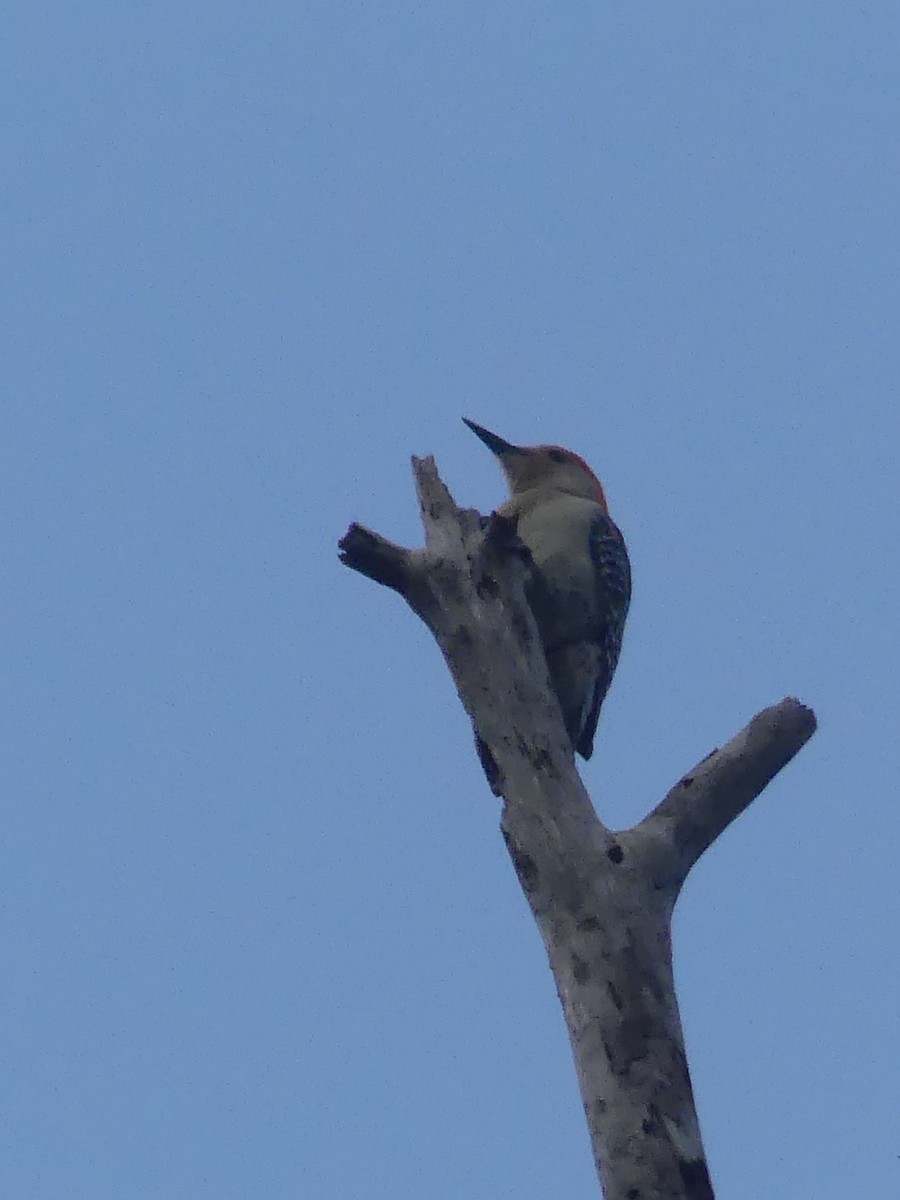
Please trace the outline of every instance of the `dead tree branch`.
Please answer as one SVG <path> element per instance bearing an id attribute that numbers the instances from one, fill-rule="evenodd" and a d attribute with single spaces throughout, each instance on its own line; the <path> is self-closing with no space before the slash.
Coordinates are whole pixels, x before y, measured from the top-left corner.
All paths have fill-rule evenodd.
<path id="1" fill-rule="evenodd" d="M 710 1200 L 713 1196 L 697 1122 L 672 973 L 670 925 L 673 906 L 688 871 L 702 853 L 800 749 L 816 728 L 814 714 L 791 698 L 757 715 L 741 733 L 694 768 L 640 824 L 615 834 L 599 820 L 580 779 L 524 591 L 524 551 L 508 521 L 457 508 L 430 458 L 412 461 L 427 542 L 424 550 L 406 550 L 355 524 L 339 543 L 344 564 L 401 594 L 430 628 L 442 651 L 474 729 L 482 764 L 493 791 L 503 798 L 502 832 L 517 874 L 544 941 L 565 1016 L 597 1166 L 607 1200 Z"/>

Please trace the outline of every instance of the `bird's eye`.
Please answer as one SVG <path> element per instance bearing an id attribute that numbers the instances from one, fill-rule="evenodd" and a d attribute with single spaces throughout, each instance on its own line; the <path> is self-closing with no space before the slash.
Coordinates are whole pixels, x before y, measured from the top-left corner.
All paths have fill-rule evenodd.
<path id="1" fill-rule="evenodd" d="M 549 451 L 549 456 L 551 460 L 557 463 L 560 463 L 564 461 L 564 454 L 559 449 L 553 449 Z"/>

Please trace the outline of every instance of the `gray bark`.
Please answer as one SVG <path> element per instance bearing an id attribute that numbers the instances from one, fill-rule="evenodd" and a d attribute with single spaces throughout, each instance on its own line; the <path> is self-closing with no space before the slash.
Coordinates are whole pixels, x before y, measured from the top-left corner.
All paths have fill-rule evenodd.
<path id="1" fill-rule="evenodd" d="M 696 859 L 793 757 L 816 729 L 813 712 L 790 698 L 757 715 L 744 730 L 685 775 L 650 814 L 631 829 L 614 833 L 599 820 L 581 781 L 548 674 L 534 619 L 524 598 L 525 553 L 510 521 L 457 508 L 430 458 L 412 461 L 426 537 L 425 550 L 405 550 L 354 523 L 340 543 L 343 563 L 400 593 L 428 626 L 440 646 L 475 730 L 478 750 L 490 787 L 504 801 L 500 830 L 545 944 L 567 1025 L 595 1159 L 606 1200 L 709 1200 L 713 1197 L 696 1115 L 672 973 L 670 921 L 679 890 Z"/>

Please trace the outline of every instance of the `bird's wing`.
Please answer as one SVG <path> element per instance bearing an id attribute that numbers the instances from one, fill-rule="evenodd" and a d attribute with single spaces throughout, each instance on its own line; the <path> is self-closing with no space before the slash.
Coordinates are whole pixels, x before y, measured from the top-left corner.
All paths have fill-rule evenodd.
<path id="1" fill-rule="evenodd" d="M 619 658 L 623 633 L 631 596 L 631 570 L 626 546 L 620 531 L 607 515 L 598 514 L 592 523 L 590 534 L 590 553 L 597 574 L 599 627 L 596 631 L 598 646 L 598 669 L 591 705 L 575 749 L 586 759 L 590 757 L 601 707 L 610 686 Z"/>

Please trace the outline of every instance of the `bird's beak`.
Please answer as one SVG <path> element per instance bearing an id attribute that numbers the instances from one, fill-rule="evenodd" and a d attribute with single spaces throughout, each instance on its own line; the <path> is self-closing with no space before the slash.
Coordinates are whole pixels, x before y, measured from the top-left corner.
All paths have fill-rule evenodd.
<path id="1" fill-rule="evenodd" d="M 506 456 L 520 453 L 520 448 L 512 444 L 481 426 L 466 418 L 462 418 L 464 422 L 481 441 L 496 455 L 501 458 Z"/>

